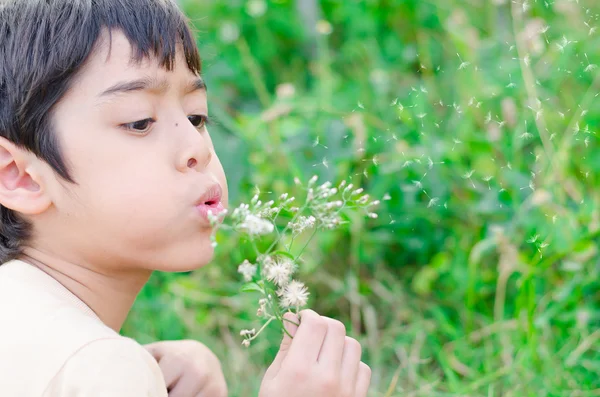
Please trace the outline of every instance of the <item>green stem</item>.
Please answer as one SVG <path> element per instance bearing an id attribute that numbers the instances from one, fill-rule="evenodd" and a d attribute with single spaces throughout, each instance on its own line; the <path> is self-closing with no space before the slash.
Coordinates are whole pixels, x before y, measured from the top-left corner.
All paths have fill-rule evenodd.
<path id="1" fill-rule="evenodd" d="M 275 317 L 271 317 L 259 330 L 255 335 L 247 339 L 250 341 L 254 340 L 270 323 L 271 322 L 275 319 Z"/>
<path id="2" fill-rule="evenodd" d="M 317 229 L 315 228 L 314 227 L 312 235 L 310 237 L 307 242 L 297 255 L 295 259 L 295 261 L 297 261 L 299 257 L 300 257 L 311 241 L 314 237 L 316 233 Z"/>

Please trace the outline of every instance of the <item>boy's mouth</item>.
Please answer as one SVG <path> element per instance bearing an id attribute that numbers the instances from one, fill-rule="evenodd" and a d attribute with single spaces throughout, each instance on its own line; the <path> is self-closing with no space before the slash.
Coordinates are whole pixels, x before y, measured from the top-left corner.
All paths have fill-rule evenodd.
<path id="1" fill-rule="evenodd" d="M 222 197 L 222 189 L 219 184 L 215 184 L 210 186 L 202 196 L 196 202 L 195 206 L 198 210 L 203 219 L 208 222 L 208 212 L 211 211 L 215 215 L 219 214 L 225 209 L 221 201 Z"/>

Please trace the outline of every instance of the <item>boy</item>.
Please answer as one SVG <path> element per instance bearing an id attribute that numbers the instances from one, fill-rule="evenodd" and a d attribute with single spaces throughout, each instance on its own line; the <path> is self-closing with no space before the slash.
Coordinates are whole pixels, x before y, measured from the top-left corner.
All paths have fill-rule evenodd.
<path id="1" fill-rule="evenodd" d="M 200 76 L 200 57 L 187 21 L 171 0 L 0 0 L 0 264 L 0 396 L 123 397 L 127 396 L 216 397 L 227 395 L 224 379 L 216 356 L 197 341 L 161 341 L 144 347 L 118 333 L 136 297 L 154 270 L 174 272 L 190 271 L 206 265 L 213 257 L 207 210 L 219 211 L 227 206 L 227 181 L 206 127 L 208 116 L 206 88 Z M 342 324 L 308 310 L 301 313 L 301 326 L 288 326 L 294 338 L 284 337 L 280 351 L 263 379 L 259 396 L 366 397 L 371 371 L 361 360 L 360 344 L 346 335 Z"/>

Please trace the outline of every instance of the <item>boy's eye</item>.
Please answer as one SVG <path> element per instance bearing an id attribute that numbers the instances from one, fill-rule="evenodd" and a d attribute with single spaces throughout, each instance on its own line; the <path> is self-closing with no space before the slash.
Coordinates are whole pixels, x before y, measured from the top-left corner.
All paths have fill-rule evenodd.
<path id="1" fill-rule="evenodd" d="M 208 125 L 208 120 L 207 116 L 195 115 L 191 115 L 193 116 L 188 116 L 188 119 L 194 127 L 199 128 L 203 128 L 207 123 Z"/>
<path id="2" fill-rule="evenodd" d="M 151 126 L 151 125 L 156 121 L 150 118 L 148 119 L 141 120 L 134 122 L 123 125 L 128 129 L 134 131 L 132 132 L 140 133 L 144 133 L 148 131 Z"/>

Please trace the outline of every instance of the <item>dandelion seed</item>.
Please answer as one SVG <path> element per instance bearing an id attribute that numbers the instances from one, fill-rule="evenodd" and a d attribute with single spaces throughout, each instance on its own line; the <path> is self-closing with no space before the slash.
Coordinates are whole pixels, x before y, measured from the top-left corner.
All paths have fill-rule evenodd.
<path id="1" fill-rule="evenodd" d="M 556 133 L 552 133 L 550 136 L 549 140 L 550 139 L 551 142 L 556 136 Z"/>
<path id="2" fill-rule="evenodd" d="M 540 249 L 543 249 L 548 247 L 549 245 L 548 243 L 544 242 L 545 243 L 541 243 L 539 246 Z"/>
<path id="3" fill-rule="evenodd" d="M 539 234 L 535 234 L 534 236 L 530 237 L 527 241 L 527 242 L 532 244 L 536 242 L 539 238 L 540 237 Z"/>
<path id="4" fill-rule="evenodd" d="M 586 137 L 584 140 L 584 143 L 586 147 L 587 148 L 590 142 L 590 137 Z"/>
<path id="5" fill-rule="evenodd" d="M 516 84 L 512 82 L 512 77 L 510 73 L 509 76 L 510 82 L 507 86 L 506 84 L 506 88 L 512 88 L 516 87 Z"/>
<path id="6" fill-rule="evenodd" d="M 318 135 L 312 145 L 314 147 L 318 146 L 322 146 L 326 149 L 328 149 L 328 147 L 320 143 L 320 138 Z"/>
<path id="7" fill-rule="evenodd" d="M 391 102 L 390 106 L 396 106 L 398 102 L 398 98 L 396 98 Z"/>
<path id="8" fill-rule="evenodd" d="M 484 181 L 488 183 L 488 190 L 491 190 L 491 187 L 490 182 L 493 178 L 493 176 L 487 176 L 483 178 Z"/>
<path id="9" fill-rule="evenodd" d="M 439 203 L 439 198 L 431 198 L 428 203 L 427 208 L 429 208 L 433 206 L 437 205 L 438 201 Z"/>
<path id="10" fill-rule="evenodd" d="M 361 109 L 365 109 L 364 105 L 359 101 L 357 104 L 357 106 Z"/>
<path id="11" fill-rule="evenodd" d="M 476 187 L 474 183 L 471 178 L 475 171 L 473 170 L 470 171 L 466 173 L 461 177 L 464 179 L 468 179 L 471 183 L 473 187 L 473 188 L 477 188 Z"/>
<path id="12" fill-rule="evenodd" d="M 584 53 L 586 59 L 588 63 L 587 67 L 584 70 L 584 72 L 589 72 L 595 70 L 598 66 L 595 64 L 591 64 L 587 55 L 587 53 Z"/>
<path id="13" fill-rule="evenodd" d="M 472 63 L 468 62 L 464 62 L 458 53 L 456 54 L 461 62 L 461 63 L 458 68 L 458 70 L 461 70 L 466 68 L 467 67 Z"/>
<path id="14" fill-rule="evenodd" d="M 528 132 L 525 132 L 518 137 L 525 140 L 527 140 L 533 138 L 533 134 L 532 134 Z"/>
<path id="15" fill-rule="evenodd" d="M 453 144 L 452 151 L 454 151 L 456 145 L 458 144 L 462 144 L 462 141 L 459 140 L 455 138 L 453 138 L 454 146 Z"/>
<path id="16" fill-rule="evenodd" d="M 281 306 L 285 308 L 298 308 L 303 307 L 307 304 L 309 293 L 305 285 L 301 282 L 293 280 L 285 286 L 281 292 Z"/>

